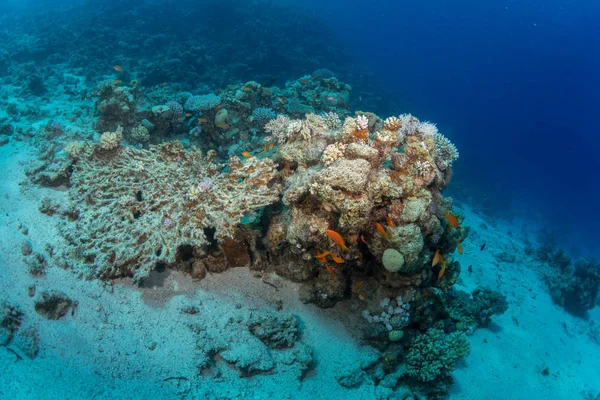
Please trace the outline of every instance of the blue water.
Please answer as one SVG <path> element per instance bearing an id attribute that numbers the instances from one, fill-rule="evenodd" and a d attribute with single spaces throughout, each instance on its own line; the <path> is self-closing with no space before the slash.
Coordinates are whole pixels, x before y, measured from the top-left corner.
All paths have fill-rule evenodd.
<path id="1" fill-rule="evenodd" d="M 600 3 L 593 1 L 440 1 L 402 2 L 377 0 L 368 2 L 355 1 L 307 2 L 315 12 L 322 15 L 351 50 L 356 62 L 368 65 L 395 101 L 422 118 L 436 121 L 441 131 L 449 134 L 461 149 L 461 161 L 457 165 L 455 182 L 499 198 L 510 197 L 514 204 L 540 213 L 549 227 L 566 236 L 563 240 L 583 244 L 587 251 L 598 255 L 600 212 L 600 144 L 598 111 L 600 107 Z M 502 209 L 506 202 L 499 201 L 497 207 Z"/>

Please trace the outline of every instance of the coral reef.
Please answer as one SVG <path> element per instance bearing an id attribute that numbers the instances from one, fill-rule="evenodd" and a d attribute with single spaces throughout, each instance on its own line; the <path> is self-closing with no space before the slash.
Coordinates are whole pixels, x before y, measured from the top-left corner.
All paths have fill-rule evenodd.
<path id="1" fill-rule="evenodd" d="M 408 391 L 445 394 L 451 382 L 449 374 L 468 350 L 463 334 L 490 323 L 490 316 L 506 311 L 506 300 L 494 291 L 478 290 L 471 296 L 453 290 L 462 267 L 451 255 L 470 232 L 461 215 L 453 215 L 451 199 L 441 196 L 452 176 L 452 163 L 459 157 L 455 147 L 434 125 L 407 114 L 383 119 L 369 111 L 350 112 L 349 99 L 352 89 L 326 70 L 318 70 L 279 88 L 252 81 L 215 90 L 204 88 L 188 91 L 165 84 L 149 92 L 135 80 L 128 83 L 105 81 L 91 94 L 95 101 L 96 133 L 66 134 L 59 124 L 48 124 L 44 134 L 58 144 L 46 148 L 40 163 L 32 164 L 28 174 L 35 183 L 68 188 L 70 205 L 42 202 L 41 211 L 62 218 L 60 229 L 69 246 L 59 263 L 86 278 L 112 279 L 126 276 L 143 285 L 155 270 L 167 267 L 186 272 L 191 279 L 202 279 L 209 273 L 219 273 L 233 267 L 249 266 L 256 274 L 275 273 L 300 283 L 299 300 L 326 309 L 346 299 L 356 303 L 357 318 L 363 323 L 365 339 L 382 354 L 368 367 L 358 369 L 355 376 L 340 373 L 338 383 L 352 388 L 371 378 L 379 388 L 395 388 L 400 381 Z M 299 321 L 292 316 L 257 314 L 216 327 L 192 327 L 199 336 L 200 369 L 209 375 L 216 372 L 216 355 L 244 377 L 290 367 L 300 379 L 312 364 L 312 351 L 300 342 Z M 33 248 L 23 247 L 33 271 L 44 271 Z M 225 341 L 215 333 L 226 328 L 240 333 L 235 341 Z M 429 343 L 432 339 L 457 347 L 454 354 Z"/>
<path id="2" fill-rule="evenodd" d="M 163 144 L 149 150 L 138 150 L 127 147 L 106 149 L 102 144 L 88 147 L 86 151 L 72 166 L 70 197 L 77 209 L 74 222 L 65 222 L 63 232 L 73 246 L 73 253 L 79 257 L 86 268 L 81 273 L 107 278 L 132 275 L 136 281 L 148 276 L 158 263 L 173 264 L 187 252 L 196 251 L 201 254 L 203 248 L 211 244 L 204 231 L 212 227 L 214 237 L 221 243 L 233 237 L 235 228 L 245 215 L 278 200 L 278 186 L 272 183 L 275 176 L 273 161 L 253 158 L 241 162 L 239 158 L 232 157 L 227 165 L 214 164 L 214 153 L 209 153 L 205 158 L 199 151 L 187 151 L 177 142 Z"/>
<path id="3" fill-rule="evenodd" d="M 508 304 L 505 297 L 501 294 L 486 288 L 477 288 L 470 295 L 462 291 L 452 290 L 447 293 L 446 304 L 445 310 L 453 321 L 457 330 L 467 331 L 471 331 L 480 326 L 486 326 L 490 324 L 492 316 L 503 314 L 508 308 Z"/>
<path id="4" fill-rule="evenodd" d="M 543 267 L 541 271 L 543 278 L 546 282 L 553 300 L 568 311 L 572 313 L 580 315 L 593 308 L 600 303 L 600 265 L 593 260 L 582 258 L 573 263 L 570 257 L 562 250 L 554 250 L 548 247 L 543 247 L 538 249 L 537 256 L 543 263 Z"/>
<path id="5" fill-rule="evenodd" d="M 285 246 L 293 254 L 296 247 L 313 254 L 306 262 L 313 262 L 320 251 L 328 251 L 343 259 L 335 265 L 340 275 L 355 268 L 363 269 L 365 259 L 372 257 L 382 262 L 387 251 L 384 264 L 387 268 L 375 267 L 374 271 L 385 285 L 398 287 L 418 284 L 432 278 L 431 269 L 426 267 L 436 247 L 441 247 L 441 243 L 449 243 L 445 253 L 454 250 L 450 240 L 468 234 L 466 229 L 450 227 L 442 213 L 447 206 L 440 193 L 448 185 L 449 174 L 435 167 L 435 151 L 433 138 L 427 135 L 423 140 L 416 130 L 407 129 L 404 137 L 399 131 L 402 124 L 398 118 L 385 123 L 373 115 L 361 114 L 358 118 L 347 117 L 341 129 L 330 129 L 320 116 L 309 114 L 302 122 L 281 116 L 267 124 L 266 128 L 281 144 L 276 156 L 278 163 L 282 165 L 286 184 L 283 193 L 283 203 L 290 208 L 269 229 L 285 232 L 277 237 L 277 242 L 270 240 L 269 245 L 281 255 Z M 338 244 L 328 240 L 327 230 L 335 230 L 349 242 L 348 251 L 342 252 Z M 425 178 L 414 166 L 420 161 L 428 162 L 432 169 Z M 456 273 L 451 266 L 442 279 L 449 279 Z M 435 244 L 432 238 L 446 235 L 447 239 Z M 383 162 L 389 157 L 393 161 L 391 166 Z M 419 125 L 418 119 L 411 117 L 415 125 Z M 395 132 L 385 128 L 397 127 Z"/>

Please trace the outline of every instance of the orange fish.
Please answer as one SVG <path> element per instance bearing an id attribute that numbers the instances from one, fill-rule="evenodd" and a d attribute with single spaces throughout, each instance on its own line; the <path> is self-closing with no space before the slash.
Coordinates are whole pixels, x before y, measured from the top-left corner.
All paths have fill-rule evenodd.
<path id="1" fill-rule="evenodd" d="M 361 242 L 368 246 L 368 245 L 364 237 L 364 235 L 360 235 L 360 238 Z"/>
<path id="2" fill-rule="evenodd" d="M 390 216 L 387 216 L 386 219 L 387 225 L 391 227 L 395 227 L 396 226 L 394 222 L 393 221 Z"/>
<path id="3" fill-rule="evenodd" d="M 215 126 L 218 128 L 223 129 L 227 129 L 230 127 L 226 124 L 216 124 Z"/>
<path id="4" fill-rule="evenodd" d="M 314 257 L 316 258 L 323 262 L 324 262 L 326 261 L 326 257 L 330 254 L 332 254 L 328 251 L 326 251 L 320 254 L 318 252 L 317 255 Z"/>
<path id="5" fill-rule="evenodd" d="M 122 72 L 123 70 L 123 69 L 120 65 L 116 65 L 113 67 L 115 71 Z"/>
<path id="6" fill-rule="evenodd" d="M 446 269 L 446 263 L 445 259 L 442 263 L 442 266 L 438 274 L 438 281 L 443 276 Z"/>
<path id="7" fill-rule="evenodd" d="M 377 231 L 379 231 L 388 241 L 389 239 L 389 237 L 385 229 L 380 223 L 376 223 L 376 227 Z"/>
<path id="8" fill-rule="evenodd" d="M 240 154 L 246 158 L 250 158 L 254 156 L 250 153 L 251 152 L 246 151 L 245 151 Z"/>
<path id="9" fill-rule="evenodd" d="M 333 230 L 327 229 L 326 232 L 327 236 L 337 244 L 344 250 L 349 251 L 343 238 L 340 234 Z"/>
<path id="10" fill-rule="evenodd" d="M 331 254 L 331 258 L 337 263 L 339 264 L 343 264 L 344 263 L 344 259 L 341 257 L 337 256 L 333 254 Z"/>
<path id="11" fill-rule="evenodd" d="M 361 262 L 363 262 L 363 257 L 362 252 L 359 252 L 358 256 L 359 262 L 363 263 Z"/>
<path id="12" fill-rule="evenodd" d="M 120 80 L 114 80 L 113 83 L 115 85 L 120 85 L 122 81 Z"/>
<path id="13" fill-rule="evenodd" d="M 208 119 L 203 117 L 199 117 L 197 120 L 202 123 L 207 123 L 208 121 Z"/>
<path id="14" fill-rule="evenodd" d="M 364 293 L 361 292 L 359 293 L 358 294 L 359 299 L 364 301 L 368 298 L 367 297 Z"/>
<path id="15" fill-rule="evenodd" d="M 215 107 L 213 108 L 216 110 L 220 110 L 218 109 L 222 108 L 222 106 L 224 105 L 220 104 Z"/>
<path id="16" fill-rule="evenodd" d="M 444 260 L 443 256 L 440 253 L 437 249 L 432 262 L 432 268 L 441 262 L 445 261 Z"/>
<path id="17" fill-rule="evenodd" d="M 243 88 L 243 91 L 248 92 L 252 91 L 253 90 L 249 87 L 247 86 Z"/>
<path id="18" fill-rule="evenodd" d="M 458 252 L 461 256 L 462 255 L 464 250 L 462 244 L 461 244 L 464 240 L 465 239 L 464 237 L 462 238 L 456 239 L 456 241 Z"/>
<path id="19" fill-rule="evenodd" d="M 263 152 L 266 152 L 267 150 L 267 148 L 266 143 L 263 148 Z"/>
<path id="20" fill-rule="evenodd" d="M 447 211 L 446 210 L 445 215 L 450 225 L 451 226 L 455 228 L 458 228 L 459 224 L 458 218 L 454 215 Z"/>
<path id="21" fill-rule="evenodd" d="M 274 143 L 271 142 L 268 146 L 268 149 L 271 150 L 274 148 Z"/>
<path id="22" fill-rule="evenodd" d="M 331 266 L 327 265 L 325 266 L 327 267 L 325 267 L 327 271 L 331 274 L 333 278 L 336 278 L 336 274 L 334 270 Z"/>
<path id="23" fill-rule="evenodd" d="M 183 115 L 186 117 L 188 117 L 192 116 L 192 113 L 188 112 L 187 112 Z"/>

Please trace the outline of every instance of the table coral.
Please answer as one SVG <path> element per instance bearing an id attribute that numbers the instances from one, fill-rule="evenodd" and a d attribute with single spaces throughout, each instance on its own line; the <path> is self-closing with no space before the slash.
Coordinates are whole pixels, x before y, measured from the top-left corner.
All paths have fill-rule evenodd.
<path id="1" fill-rule="evenodd" d="M 178 250 L 186 246 L 198 249 L 209 243 L 203 231 L 207 228 L 215 228 L 215 238 L 220 241 L 233 236 L 237 225 L 247 213 L 278 201 L 279 187 L 271 183 L 275 176 L 274 163 L 270 160 L 249 159 L 244 162 L 233 156 L 227 165 L 214 164 L 212 152 L 205 158 L 199 151 L 185 151 L 181 143 L 166 143 L 144 151 L 123 146 L 108 152 L 98 145 L 88 150 L 88 154 L 74 163 L 69 196 L 79 209 L 79 217 L 73 222 L 66 222 L 62 231 L 75 247 L 75 252 L 80 255 L 84 265 L 88 267 L 87 274 L 107 278 L 132 275 L 137 281 L 147 276 L 157 263 L 169 264 L 176 261 Z"/>

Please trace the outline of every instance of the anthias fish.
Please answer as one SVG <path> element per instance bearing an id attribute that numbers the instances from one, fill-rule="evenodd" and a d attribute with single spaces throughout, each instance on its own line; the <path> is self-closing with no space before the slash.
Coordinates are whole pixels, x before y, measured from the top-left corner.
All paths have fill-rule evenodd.
<path id="1" fill-rule="evenodd" d="M 345 241 L 341 235 L 337 232 L 333 230 L 329 229 L 326 232 L 327 236 L 332 240 L 344 250 L 349 251 L 348 247 L 346 245 Z"/>

